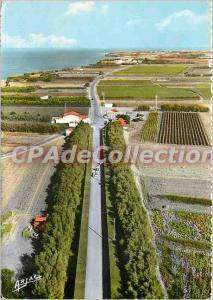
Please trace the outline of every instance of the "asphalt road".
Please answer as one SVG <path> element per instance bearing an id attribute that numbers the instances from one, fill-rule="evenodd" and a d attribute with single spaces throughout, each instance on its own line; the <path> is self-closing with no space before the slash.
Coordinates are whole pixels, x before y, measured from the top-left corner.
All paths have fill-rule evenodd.
<path id="1" fill-rule="evenodd" d="M 93 171 L 93 175 L 91 178 L 90 196 L 89 215 L 88 239 L 87 250 L 86 279 L 85 280 L 85 299 L 103 299 L 103 290 L 102 267 L 102 236 L 101 213 L 101 179 L 100 168 L 94 161 L 93 168 L 97 168 L 96 172 Z M 93 149 L 96 149 L 100 144 L 100 130 L 103 126 L 104 122 L 96 93 L 96 85 L 100 77 L 97 77 L 90 86 L 89 93 L 89 97 L 94 100 L 91 100 L 91 115 L 93 130 Z"/>

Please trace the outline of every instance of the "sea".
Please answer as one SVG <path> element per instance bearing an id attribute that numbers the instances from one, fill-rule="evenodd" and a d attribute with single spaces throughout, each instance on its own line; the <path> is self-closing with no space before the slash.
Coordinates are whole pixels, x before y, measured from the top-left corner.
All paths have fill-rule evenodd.
<path id="1" fill-rule="evenodd" d="M 0 72 L 1 76 L 1 79 L 5 79 L 9 76 L 21 74 L 31 72 L 36 72 L 50 70 L 63 69 L 65 68 L 83 66 L 91 64 L 103 59 L 106 53 L 116 51 L 140 51 L 143 49 L 76 49 L 13 49 L 3 49 L 1 55 L 1 68 Z M 199 46 L 199 49 L 190 49 L 193 50 L 207 50 Z M 162 49 L 145 49 L 148 50 L 164 50 Z M 176 50 L 171 48 L 172 49 L 163 49 L 166 50 Z M 183 49 L 175 49 L 178 50 L 185 50 Z"/>
<path id="2" fill-rule="evenodd" d="M 102 59 L 109 50 L 106 49 L 106 51 L 102 49 L 100 50 L 66 50 L 58 49 L 60 50 L 36 49 L 3 49 L 1 57 L 1 79 L 5 79 L 9 76 L 21 74 L 31 72 L 36 72 L 41 71 L 62 69 L 72 67 L 83 66 L 94 63 Z"/>

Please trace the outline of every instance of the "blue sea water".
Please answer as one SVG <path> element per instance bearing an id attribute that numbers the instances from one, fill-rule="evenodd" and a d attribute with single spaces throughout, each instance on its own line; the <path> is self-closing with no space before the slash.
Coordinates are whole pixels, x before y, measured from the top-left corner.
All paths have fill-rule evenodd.
<path id="1" fill-rule="evenodd" d="M 61 69 L 70 67 L 74 67 L 86 65 L 93 63 L 95 63 L 104 57 L 105 53 L 109 51 L 99 50 L 52 50 L 22 49 L 6 49 L 2 51 L 1 70 L 1 79 L 6 79 L 8 76 L 26 73 L 29 72 L 33 72 L 49 70 Z"/>

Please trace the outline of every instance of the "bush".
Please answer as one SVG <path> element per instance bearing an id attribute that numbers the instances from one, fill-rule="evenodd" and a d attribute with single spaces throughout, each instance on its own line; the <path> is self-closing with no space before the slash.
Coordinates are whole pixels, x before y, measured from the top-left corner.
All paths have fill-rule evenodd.
<path id="1" fill-rule="evenodd" d="M 8 269 L 2 269 L 1 272 L 1 291 L 2 295 L 4 298 L 13 299 L 18 299 L 23 298 L 24 294 L 23 295 L 23 290 L 22 290 L 18 292 L 14 292 L 15 282 L 13 278 L 14 278 L 14 273 L 12 270 Z"/>
<path id="2" fill-rule="evenodd" d="M 11 123 L 3 122 L 2 121 L 1 126 L 2 131 L 13 132 L 24 132 L 43 133 L 54 133 L 58 132 L 63 131 L 67 128 L 67 125 L 65 124 L 49 124 L 31 123 Z"/>
<path id="3" fill-rule="evenodd" d="M 182 202 L 188 204 L 198 204 L 202 205 L 211 206 L 212 204 L 212 203 L 211 199 L 202 198 L 188 197 L 177 195 L 173 195 L 168 194 L 164 195 L 161 195 L 161 198 L 165 198 L 171 201 L 178 202 Z"/>
<path id="4" fill-rule="evenodd" d="M 137 111 L 149 111 L 150 110 L 150 106 L 148 105 L 144 105 L 146 104 L 138 106 Z"/>
<path id="5" fill-rule="evenodd" d="M 174 104 L 161 104 L 161 110 L 164 111 L 175 111 L 194 112 L 208 112 L 209 110 L 209 108 L 205 106 L 197 105 L 190 105 Z"/>
<path id="6" fill-rule="evenodd" d="M 111 180 L 113 203 L 116 214 L 117 226 L 116 224 L 117 250 L 123 284 L 125 287 L 123 293 L 123 298 L 154 299 L 159 298 L 163 298 L 163 293 L 160 284 L 157 279 L 156 274 L 156 254 L 152 242 L 152 234 L 147 215 L 142 205 L 140 196 L 137 189 L 131 170 L 128 165 L 114 165 L 111 169 Z M 106 141 L 111 150 L 122 150 L 126 147 L 123 135 L 123 129 L 120 123 L 116 122 L 110 122 L 106 128 Z"/>
<path id="7" fill-rule="evenodd" d="M 85 169 L 85 165 L 76 163 L 72 164 L 65 164 L 61 163 L 58 167 L 54 179 L 54 181 L 50 187 L 49 204 L 48 211 L 49 215 L 42 236 L 42 250 L 35 256 L 35 261 L 37 272 L 42 276 L 41 280 L 35 283 L 33 293 L 37 299 L 43 298 L 50 299 L 63 299 L 65 284 L 67 281 L 68 265 L 69 260 L 73 255 L 70 250 L 74 237 L 76 229 L 75 226 L 75 221 L 79 206 L 82 200 L 82 188 L 84 183 Z M 90 135 L 90 125 L 80 122 L 79 124 L 67 139 L 63 150 L 71 149 L 76 144 L 79 150 L 87 149 Z"/>

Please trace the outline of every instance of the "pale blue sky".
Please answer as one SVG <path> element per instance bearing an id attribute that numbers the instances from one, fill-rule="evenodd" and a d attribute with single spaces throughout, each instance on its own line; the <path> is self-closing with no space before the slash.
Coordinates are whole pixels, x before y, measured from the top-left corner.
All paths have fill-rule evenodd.
<path id="1" fill-rule="evenodd" d="M 194 1 L 190 0 L 184 1 L 177 0 L 157 1 L 76 1 L 14 1 L 3 2 L 2 39 L 3 48 L 72 48 L 115 49 L 167 49 L 171 48 L 188 49 L 210 49 L 210 32 L 211 28 L 210 7 L 209 1 Z"/>

